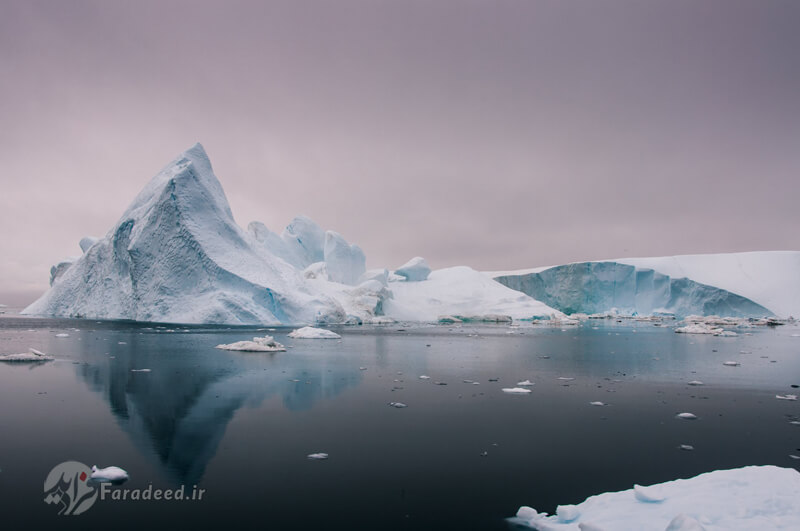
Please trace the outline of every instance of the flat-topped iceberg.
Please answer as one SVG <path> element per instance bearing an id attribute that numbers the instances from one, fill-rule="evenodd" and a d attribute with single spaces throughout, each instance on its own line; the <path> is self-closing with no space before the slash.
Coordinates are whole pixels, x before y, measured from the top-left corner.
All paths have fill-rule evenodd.
<path id="1" fill-rule="evenodd" d="M 285 346 L 279 343 L 271 336 L 266 336 L 262 337 L 253 337 L 252 341 L 245 340 L 236 342 L 229 344 L 221 344 L 216 346 L 217 349 L 233 351 L 258 352 L 277 352 L 286 350 Z"/>
<path id="2" fill-rule="evenodd" d="M 0 362 L 30 362 L 34 363 L 54 360 L 54 357 L 32 348 L 31 347 L 27 353 L 21 353 L 0 355 Z"/>
<path id="3" fill-rule="evenodd" d="M 556 531 L 617 530 L 656 531 L 741 530 L 800 530 L 800 473 L 793 469 L 774 466 L 750 466 L 742 468 L 704 473 L 692 478 L 675 480 L 648 487 L 636 486 L 630 490 L 595 495 L 576 505 L 561 506 L 553 517 L 526 506 L 521 507 L 511 522 L 540 530 Z"/>
<path id="4" fill-rule="evenodd" d="M 510 288 L 521 291 L 566 313 L 600 314 L 609 312 L 632 315 L 668 314 L 683 317 L 694 314 L 734 317 L 800 316 L 800 251 L 764 251 L 760 252 L 717 254 L 646 258 L 626 258 L 603 261 L 582 262 L 524 270 L 486 273 Z"/>
<path id="5" fill-rule="evenodd" d="M 334 332 L 324 329 L 307 326 L 293 331 L 287 336 L 294 339 L 341 339 L 340 335 Z"/>

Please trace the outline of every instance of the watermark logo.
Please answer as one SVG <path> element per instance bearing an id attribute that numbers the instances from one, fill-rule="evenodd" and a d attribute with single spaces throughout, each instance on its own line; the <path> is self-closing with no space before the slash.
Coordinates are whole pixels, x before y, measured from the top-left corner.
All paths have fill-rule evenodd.
<path id="1" fill-rule="evenodd" d="M 128 478 L 127 472 L 115 467 L 97 470 L 77 461 L 68 461 L 56 465 L 49 473 L 44 483 L 44 502 L 57 507 L 59 515 L 78 515 L 85 512 L 94 505 L 97 500 L 121 501 L 126 502 L 145 501 L 201 501 L 206 490 L 194 485 L 189 489 L 185 485 L 172 489 L 154 489 L 151 483 L 145 488 L 119 488 Z M 94 472 L 95 478 L 91 478 Z"/>
<path id="2" fill-rule="evenodd" d="M 76 515 L 81 514 L 91 508 L 97 499 L 98 492 L 90 481 L 91 469 L 84 464 L 76 461 L 68 461 L 56 465 L 49 473 L 44 483 L 44 500 L 46 504 L 56 505 L 59 515 Z"/>

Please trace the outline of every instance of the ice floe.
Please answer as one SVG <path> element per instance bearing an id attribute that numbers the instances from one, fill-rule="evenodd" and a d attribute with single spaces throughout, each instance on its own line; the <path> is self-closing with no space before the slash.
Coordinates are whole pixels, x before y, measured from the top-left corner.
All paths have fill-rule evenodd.
<path id="1" fill-rule="evenodd" d="M 235 351 L 260 352 L 273 352 L 284 351 L 286 350 L 285 346 L 279 343 L 271 336 L 265 336 L 263 337 L 253 337 L 252 341 L 243 340 L 229 344 L 221 344 L 216 346 L 215 348 L 224 350 Z"/>
<path id="2" fill-rule="evenodd" d="M 551 516 L 526 506 L 521 507 L 511 522 L 539 530 L 558 531 L 598 530 L 677 531 L 717 530 L 736 531 L 771 530 L 800 530 L 800 473 L 794 469 L 771 466 L 750 466 L 742 468 L 704 473 L 689 479 L 680 479 L 646 487 L 638 486 L 626 491 L 610 492 L 592 496 L 574 507 L 569 516 L 577 515 L 569 521 L 559 514 Z"/>
<path id="3" fill-rule="evenodd" d="M 688 420 L 694 420 L 698 418 L 695 414 L 688 412 L 683 412 L 676 415 L 677 418 Z"/>
<path id="4" fill-rule="evenodd" d="M 29 351 L 26 353 L 0 355 L 0 362 L 34 362 L 32 363 L 50 361 L 55 358 L 35 349 L 29 347 Z"/>
<path id="5" fill-rule="evenodd" d="M 514 394 L 526 394 L 531 393 L 531 390 L 526 388 L 520 387 L 516 387 L 512 388 L 502 388 L 503 393 Z"/>
<path id="6" fill-rule="evenodd" d="M 312 460 L 324 460 L 329 458 L 329 454 L 325 453 L 313 453 L 307 455 L 307 459 Z"/>
<path id="7" fill-rule="evenodd" d="M 308 326 L 294 330 L 287 336 L 294 339 L 341 339 L 340 335 L 334 332 L 324 329 Z"/>

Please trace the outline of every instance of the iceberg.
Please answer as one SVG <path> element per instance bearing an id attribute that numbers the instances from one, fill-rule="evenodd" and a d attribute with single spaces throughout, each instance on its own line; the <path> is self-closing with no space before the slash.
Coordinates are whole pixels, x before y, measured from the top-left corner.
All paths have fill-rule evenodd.
<path id="1" fill-rule="evenodd" d="M 312 292 L 297 269 L 268 250 L 235 223 L 225 196 L 202 146 L 196 144 L 158 173 L 139 194 L 111 230 L 65 270 L 57 275 L 50 290 L 24 310 L 24 314 L 33 315 L 189 323 L 259 324 L 310 323 L 345 314 L 338 302 L 323 294 Z M 308 246 L 319 251 L 308 263 L 322 260 L 322 235 L 312 243 Z M 304 223 L 290 225 L 293 230 L 315 232 Z"/>
<path id="2" fill-rule="evenodd" d="M 526 506 L 520 507 L 515 517 L 508 519 L 512 523 L 540 530 L 598 530 L 633 529 L 644 531 L 695 531 L 703 529 L 720 529 L 739 531 L 760 529 L 781 530 L 800 529 L 800 474 L 797 470 L 768 465 L 709 472 L 687 479 L 679 479 L 648 487 L 636 486 L 631 490 L 605 493 L 589 497 L 584 502 L 551 516 Z"/>
<path id="3" fill-rule="evenodd" d="M 772 316 L 773 312 L 748 298 L 715 286 L 704 284 L 688 278 L 674 278 L 655 270 L 616 262 L 579 262 L 529 272 L 500 274 L 494 277 L 501 284 L 522 292 L 568 314 L 582 313 L 589 314 L 599 314 L 609 312 L 631 315 L 649 315 L 664 313 L 682 317 L 694 314 L 739 317 L 757 317 Z"/>
<path id="4" fill-rule="evenodd" d="M 530 319 L 545 316 L 549 318 L 565 318 L 563 313 L 525 294 L 507 287 L 471 268 L 462 266 L 434 270 L 426 280 L 407 282 L 390 282 L 393 297 L 383 302 L 384 314 L 399 321 L 414 321 L 437 322 L 446 315 L 458 319 L 450 322 L 464 321 L 463 316 L 488 315 L 502 315 L 504 319 Z"/>

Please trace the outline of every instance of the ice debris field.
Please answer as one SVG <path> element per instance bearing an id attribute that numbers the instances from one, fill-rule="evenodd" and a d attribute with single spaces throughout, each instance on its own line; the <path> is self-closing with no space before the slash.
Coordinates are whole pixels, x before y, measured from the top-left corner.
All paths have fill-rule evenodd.
<path id="1" fill-rule="evenodd" d="M 307 217 L 298 216 L 278 235 L 260 222 L 251 222 L 245 231 L 236 224 L 226 198 L 203 147 L 198 143 L 169 164 L 148 183 L 103 238 L 85 237 L 80 240 L 81 256 L 62 260 L 50 269 L 50 290 L 22 312 L 29 315 L 202 324 L 382 324 L 395 321 L 421 322 L 512 319 L 562 320 L 566 314 L 611 312 L 632 315 L 668 314 L 681 318 L 690 314 L 738 317 L 762 317 L 800 315 L 800 252 L 784 251 L 619 260 L 582 263 L 504 273 L 482 273 L 463 265 L 433 271 L 422 257 L 415 257 L 392 271 L 386 268 L 367 270 L 365 252 L 336 232 L 323 229 Z"/>

